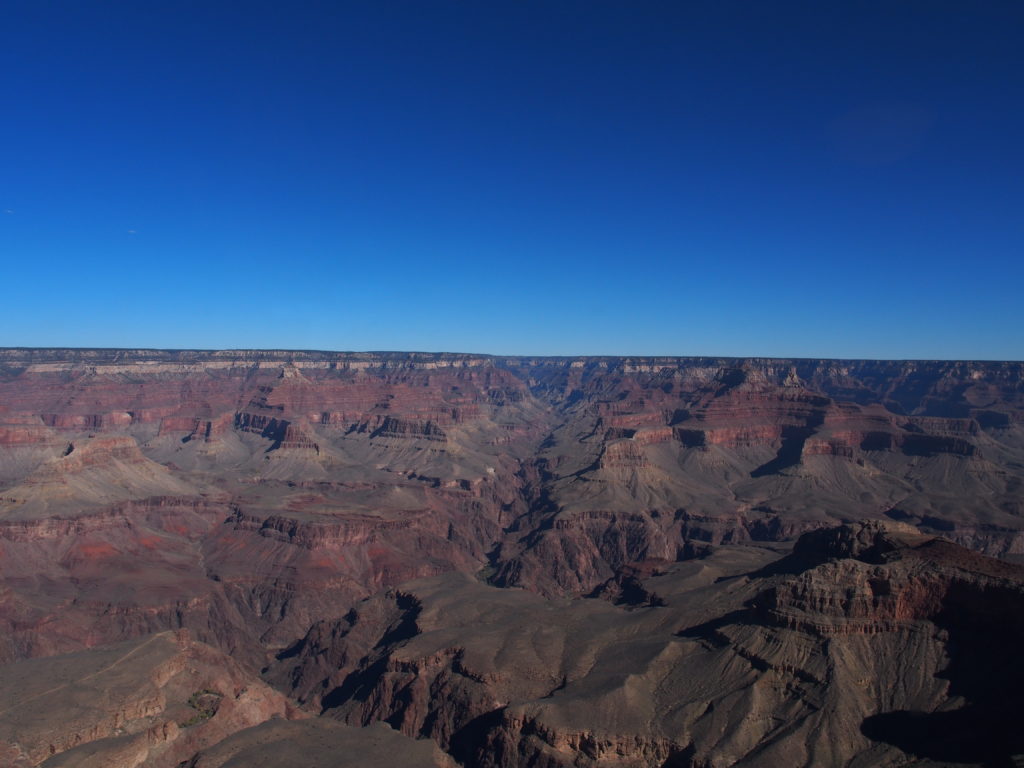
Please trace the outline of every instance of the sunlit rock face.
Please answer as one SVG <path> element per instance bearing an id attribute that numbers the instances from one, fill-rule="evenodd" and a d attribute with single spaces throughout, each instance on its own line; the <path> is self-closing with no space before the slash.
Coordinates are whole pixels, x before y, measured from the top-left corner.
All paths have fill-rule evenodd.
<path id="1" fill-rule="evenodd" d="M 350 727 L 383 720 L 410 738 L 431 738 L 445 753 L 412 751 L 429 765 L 454 758 L 466 765 L 728 765 L 761 752 L 821 764 L 899 753 L 940 759 L 894 733 L 907 715 L 976 700 L 983 714 L 991 693 L 967 695 L 973 668 L 947 646 L 966 621 L 993 622 L 1016 604 L 1014 561 L 1024 554 L 1024 367 L 1021 363 L 642 358 L 505 358 L 449 354 L 103 350 L 0 350 L 0 661 L 12 664 L 185 631 L 188 642 L 231 657 L 239 670 L 307 708 L 347 724 L 294 730 L 326 741 L 351 738 Z M 840 666 L 870 692 L 832 718 L 807 714 L 800 749 L 771 729 L 804 711 L 785 686 L 820 686 L 807 699 L 823 707 Z M 904 699 L 885 702 L 884 676 L 902 675 L 912 626 L 938 627 Z M 719 682 L 737 697 L 756 696 L 761 725 L 742 727 L 724 688 L 685 681 L 680 670 L 721 663 Z M 174 758 L 211 766 L 229 754 L 174 736 Z M 271 729 L 238 742 L 238 755 L 292 731 Z M 594 659 L 623 652 L 605 680 Z M 863 643 L 897 638 L 875 658 Z M 240 730 L 285 709 L 236 720 Z M 460 614 L 464 602 L 488 606 L 486 614 Z M 783 566 L 769 565 L 806 533 Z M 949 663 L 959 682 L 932 679 Z M 957 742 L 971 763 L 978 745 Z M 41 764 L 35 745 L 20 764 Z M 77 745 L 65 738 L 48 759 Z"/>
<path id="2" fill-rule="evenodd" d="M 322 716 L 356 726 L 384 721 L 408 736 L 429 737 L 465 764 L 477 766 L 820 765 L 894 765 L 928 759 L 990 764 L 1024 748 L 1015 723 L 1024 677 L 1017 646 L 1024 633 L 1024 567 L 985 557 L 906 526 L 868 522 L 805 533 L 794 553 L 781 559 L 764 549 L 727 545 L 700 559 L 633 573 L 645 592 L 659 599 L 638 605 L 623 601 L 546 599 L 528 591 L 496 589 L 457 573 L 416 581 L 361 603 L 343 619 L 318 622 L 295 648 L 277 661 L 268 677 Z"/>

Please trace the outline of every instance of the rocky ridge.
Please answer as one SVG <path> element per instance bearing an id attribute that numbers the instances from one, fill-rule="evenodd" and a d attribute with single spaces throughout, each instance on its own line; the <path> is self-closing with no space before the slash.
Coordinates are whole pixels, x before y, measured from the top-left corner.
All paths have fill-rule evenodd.
<path id="1" fill-rule="evenodd" d="M 856 681 L 891 674 L 903 653 L 920 653 L 934 674 L 954 647 L 983 648 L 956 618 L 989 604 L 992 617 L 1015 606 L 1015 575 L 955 545 L 1011 561 L 1024 555 L 1024 364 L 1011 362 L 857 361 L 680 358 L 502 358 L 483 355 L 258 351 L 6 350 L 0 356 L 0 660 L 12 664 L 178 631 L 235 659 L 247 675 L 264 677 L 308 709 L 354 727 L 384 721 L 410 737 L 431 739 L 463 765 L 588 764 L 725 765 L 782 755 L 811 765 L 928 752 L 919 745 L 886 741 L 895 713 L 962 710 L 925 672 L 900 678 L 915 694 L 882 705 L 880 688 L 855 707 L 829 698 L 841 666 Z M 740 728 L 739 711 L 679 676 L 690 665 L 720 665 L 718 680 L 765 723 L 799 721 L 789 732 Z M 848 528 L 823 556 L 817 531 L 879 519 L 893 524 L 883 530 Z M 635 722 L 586 718 L 607 708 L 627 711 L 639 701 Z M 857 644 L 900 637 L 886 661 Z M 552 631 L 527 631 L 533 650 L 508 634 L 539 622 Z M 960 717 L 989 716 L 987 692 Z M 979 746 L 965 742 L 949 748 L 984 763 Z M 487 620 L 454 605 L 459 601 L 490 606 Z M 312 739 L 350 738 L 349 731 L 311 729 Z M 437 642 L 457 629 L 481 643 Z M 821 734 L 840 721 L 844 730 L 836 747 Z M 723 715 L 692 719 L 700 701 Z M 782 564 L 770 565 L 803 533 L 801 543 Z M 273 729 L 252 735 L 255 744 L 277 740 Z M 841 536 L 867 537 L 871 543 L 858 550 Z M 715 728 L 736 731 L 729 742 L 710 735 Z M 663 638 L 635 646 L 633 635 Z"/>
<path id="2" fill-rule="evenodd" d="M 752 553 L 725 546 L 693 568 L 671 567 L 642 581 L 662 597 L 655 606 L 628 608 L 593 600 L 553 602 L 525 592 L 499 590 L 453 575 L 414 583 L 361 604 L 342 621 L 317 623 L 297 647 L 282 656 L 270 678 L 325 716 L 356 726 L 383 721 L 409 736 L 432 739 L 467 766 L 562 766 L 895 765 L 957 756 L 976 763 L 1004 760 L 1024 749 L 1012 722 L 1024 671 L 1014 650 L 1024 628 L 1016 619 L 1024 606 L 1024 568 L 995 561 L 899 525 L 868 523 L 805 534 L 793 555 L 773 562 L 768 552 L 753 555 L 768 563 L 746 573 Z M 934 742 L 896 727 L 903 718 L 943 723 L 943 738 Z M 1000 670 L 999 676 L 975 675 L 975 666 Z"/>

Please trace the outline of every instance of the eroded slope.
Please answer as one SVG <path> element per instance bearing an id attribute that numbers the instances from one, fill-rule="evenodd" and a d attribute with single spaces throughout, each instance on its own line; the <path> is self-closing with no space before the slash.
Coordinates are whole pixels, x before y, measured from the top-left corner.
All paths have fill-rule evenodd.
<path id="1" fill-rule="evenodd" d="M 136 695 L 114 679 L 83 690 L 102 704 L 92 722 L 52 729 L 52 758 L 10 735 L 21 765 L 59 761 L 162 766 L 163 754 L 209 766 L 272 754 L 293 736 L 333 749 L 406 751 L 410 759 L 480 765 L 568 765 L 895 764 L 909 759 L 996 762 L 1016 750 L 997 702 L 1014 700 L 1018 666 L 998 637 L 1006 615 L 1019 615 L 1019 577 L 1012 568 L 954 548 L 952 542 L 1012 561 L 1024 554 L 1024 365 L 1017 363 L 738 360 L 661 358 L 533 359 L 441 354 L 105 350 L 0 350 L 0 660 L 12 675 L 32 658 L 99 652 L 122 641 L 167 645 L 165 631 L 187 629 L 189 639 L 258 687 L 259 675 L 313 713 L 350 727 L 384 721 L 406 736 L 361 734 L 337 725 L 271 724 L 214 748 L 213 741 L 265 721 L 271 712 L 187 730 L 171 750 L 147 735 L 160 717 L 148 709 L 122 734 L 109 718 Z M 810 535 L 790 558 L 772 566 L 798 536 L 843 523 L 879 519 L 902 522 L 907 528 Z M 16 714 L 24 691 L 11 689 L 8 710 Z M 139 691 L 151 691 L 150 673 L 139 668 Z"/>

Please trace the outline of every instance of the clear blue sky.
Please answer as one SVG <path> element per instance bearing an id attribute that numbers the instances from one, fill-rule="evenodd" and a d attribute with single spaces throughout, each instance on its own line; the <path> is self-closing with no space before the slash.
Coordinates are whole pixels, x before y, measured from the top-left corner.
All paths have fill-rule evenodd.
<path id="1" fill-rule="evenodd" d="M 0 311 L 0 345 L 452 350 L 512 354 L 643 354 L 1022 359 L 1024 351 L 1024 2 L 1002 2 L 661 2 L 589 0 L 290 2 L 8 0 L 0 20 L 0 252 L 5 286 Z"/>

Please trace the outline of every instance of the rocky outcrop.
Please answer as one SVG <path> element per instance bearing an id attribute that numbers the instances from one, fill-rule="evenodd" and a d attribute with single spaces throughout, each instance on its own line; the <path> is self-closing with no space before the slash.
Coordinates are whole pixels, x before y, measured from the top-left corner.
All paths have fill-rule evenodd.
<path id="1" fill-rule="evenodd" d="M 342 514 L 358 526 L 366 508 L 384 510 L 395 519 L 441 513 L 429 533 L 389 523 L 356 544 L 336 545 L 380 550 L 370 561 L 394 563 L 381 569 L 345 568 L 349 595 L 407 574 L 478 568 L 486 556 L 496 583 L 552 592 L 587 594 L 639 559 L 689 559 L 723 543 L 783 539 L 836 521 L 888 514 L 987 552 L 1011 556 L 1024 546 L 1019 511 L 1019 363 L 896 363 L 648 358 L 539 359 L 449 355 L 391 354 L 8 350 L 2 354 L 6 481 L 0 489 L 6 515 L 33 509 L 58 519 L 77 504 L 103 508 L 138 498 L 220 492 L 255 519 L 322 533 Z M 264 547 L 271 529 L 256 537 L 243 525 L 215 529 L 210 562 L 274 560 L 276 568 L 307 567 Z M 452 520 L 427 491 L 467 491 L 487 485 L 491 496 Z M 304 581 L 270 574 L 265 583 L 209 570 L 234 586 L 247 582 L 265 596 L 233 600 L 268 606 L 270 593 L 294 604 L 280 586 Z M 288 546 L 299 545 L 306 533 L 295 533 Z"/>
<path id="2" fill-rule="evenodd" d="M 12 768 L 29 768 L 37 765 L 90 767 L 111 766 L 177 766 L 183 759 L 237 731 L 273 718 L 299 715 L 281 695 L 247 673 L 229 657 L 190 638 L 185 632 L 155 634 L 145 639 L 42 660 L 26 661 L 5 667 L 0 687 L 0 758 Z"/>
<path id="3" fill-rule="evenodd" d="M 922 535 L 914 527 L 886 522 L 872 522 L 809 533 L 799 540 L 789 560 L 796 564 L 814 565 L 802 574 L 761 596 L 756 602 L 763 620 L 823 635 L 884 632 L 917 620 L 939 622 L 943 617 L 956 616 L 956 620 L 968 625 L 984 617 L 983 623 L 1004 622 L 1014 635 L 1024 628 L 1011 604 L 1024 600 L 1024 567 L 986 558 L 944 540 Z"/>
<path id="4" fill-rule="evenodd" d="M 618 608 L 600 600 L 550 601 L 518 591 L 496 590 L 449 576 L 415 583 L 365 602 L 340 622 L 320 622 L 299 645 L 282 655 L 273 678 L 328 717 L 356 726 L 382 721 L 410 736 L 431 738 L 463 764 L 478 766 L 604 766 L 778 764 L 901 764 L 917 759 L 996 764 L 1022 747 L 1004 704 L 1019 701 L 1024 672 L 1015 650 L 1024 629 L 1018 618 L 1024 605 L 1024 568 L 986 558 L 905 526 L 871 523 L 805 534 L 792 555 L 743 574 L 727 548 L 716 550 L 697 571 L 662 561 L 632 571 L 626 582 L 659 600 L 621 600 Z M 905 712 L 947 728 L 941 738 L 919 739 L 920 728 L 897 732 Z M 979 669 L 997 664 L 1004 674 L 999 679 L 974 676 Z"/>
<path id="5" fill-rule="evenodd" d="M 1010 559 L 1023 555 L 1024 395 L 1022 363 L 645 358 L 497 358 L 488 356 L 259 351 L 0 350 L 0 659 L 13 663 L 186 628 L 194 639 L 231 655 L 250 673 L 259 669 L 310 707 L 355 726 L 384 720 L 409 737 L 432 739 L 465 765 L 710 764 L 745 760 L 791 764 L 902 759 L 923 747 L 889 740 L 888 720 L 849 726 L 904 710 L 931 713 L 958 703 L 933 674 L 962 645 L 1005 659 L 969 631 L 1015 606 L 1014 577 L 967 559 L 949 541 Z M 784 564 L 758 572 L 789 541 L 846 522 L 846 533 L 808 535 Z M 858 522 L 883 518 L 909 527 L 861 528 Z M 971 691 L 983 714 L 996 694 Z M 900 664 L 901 653 L 924 659 L 916 672 Z M 888 676 L 898 680 L 898 695 L 871 681 Z M 829 692 L 834 687 L 862 692 L 846 701 Z"/>

